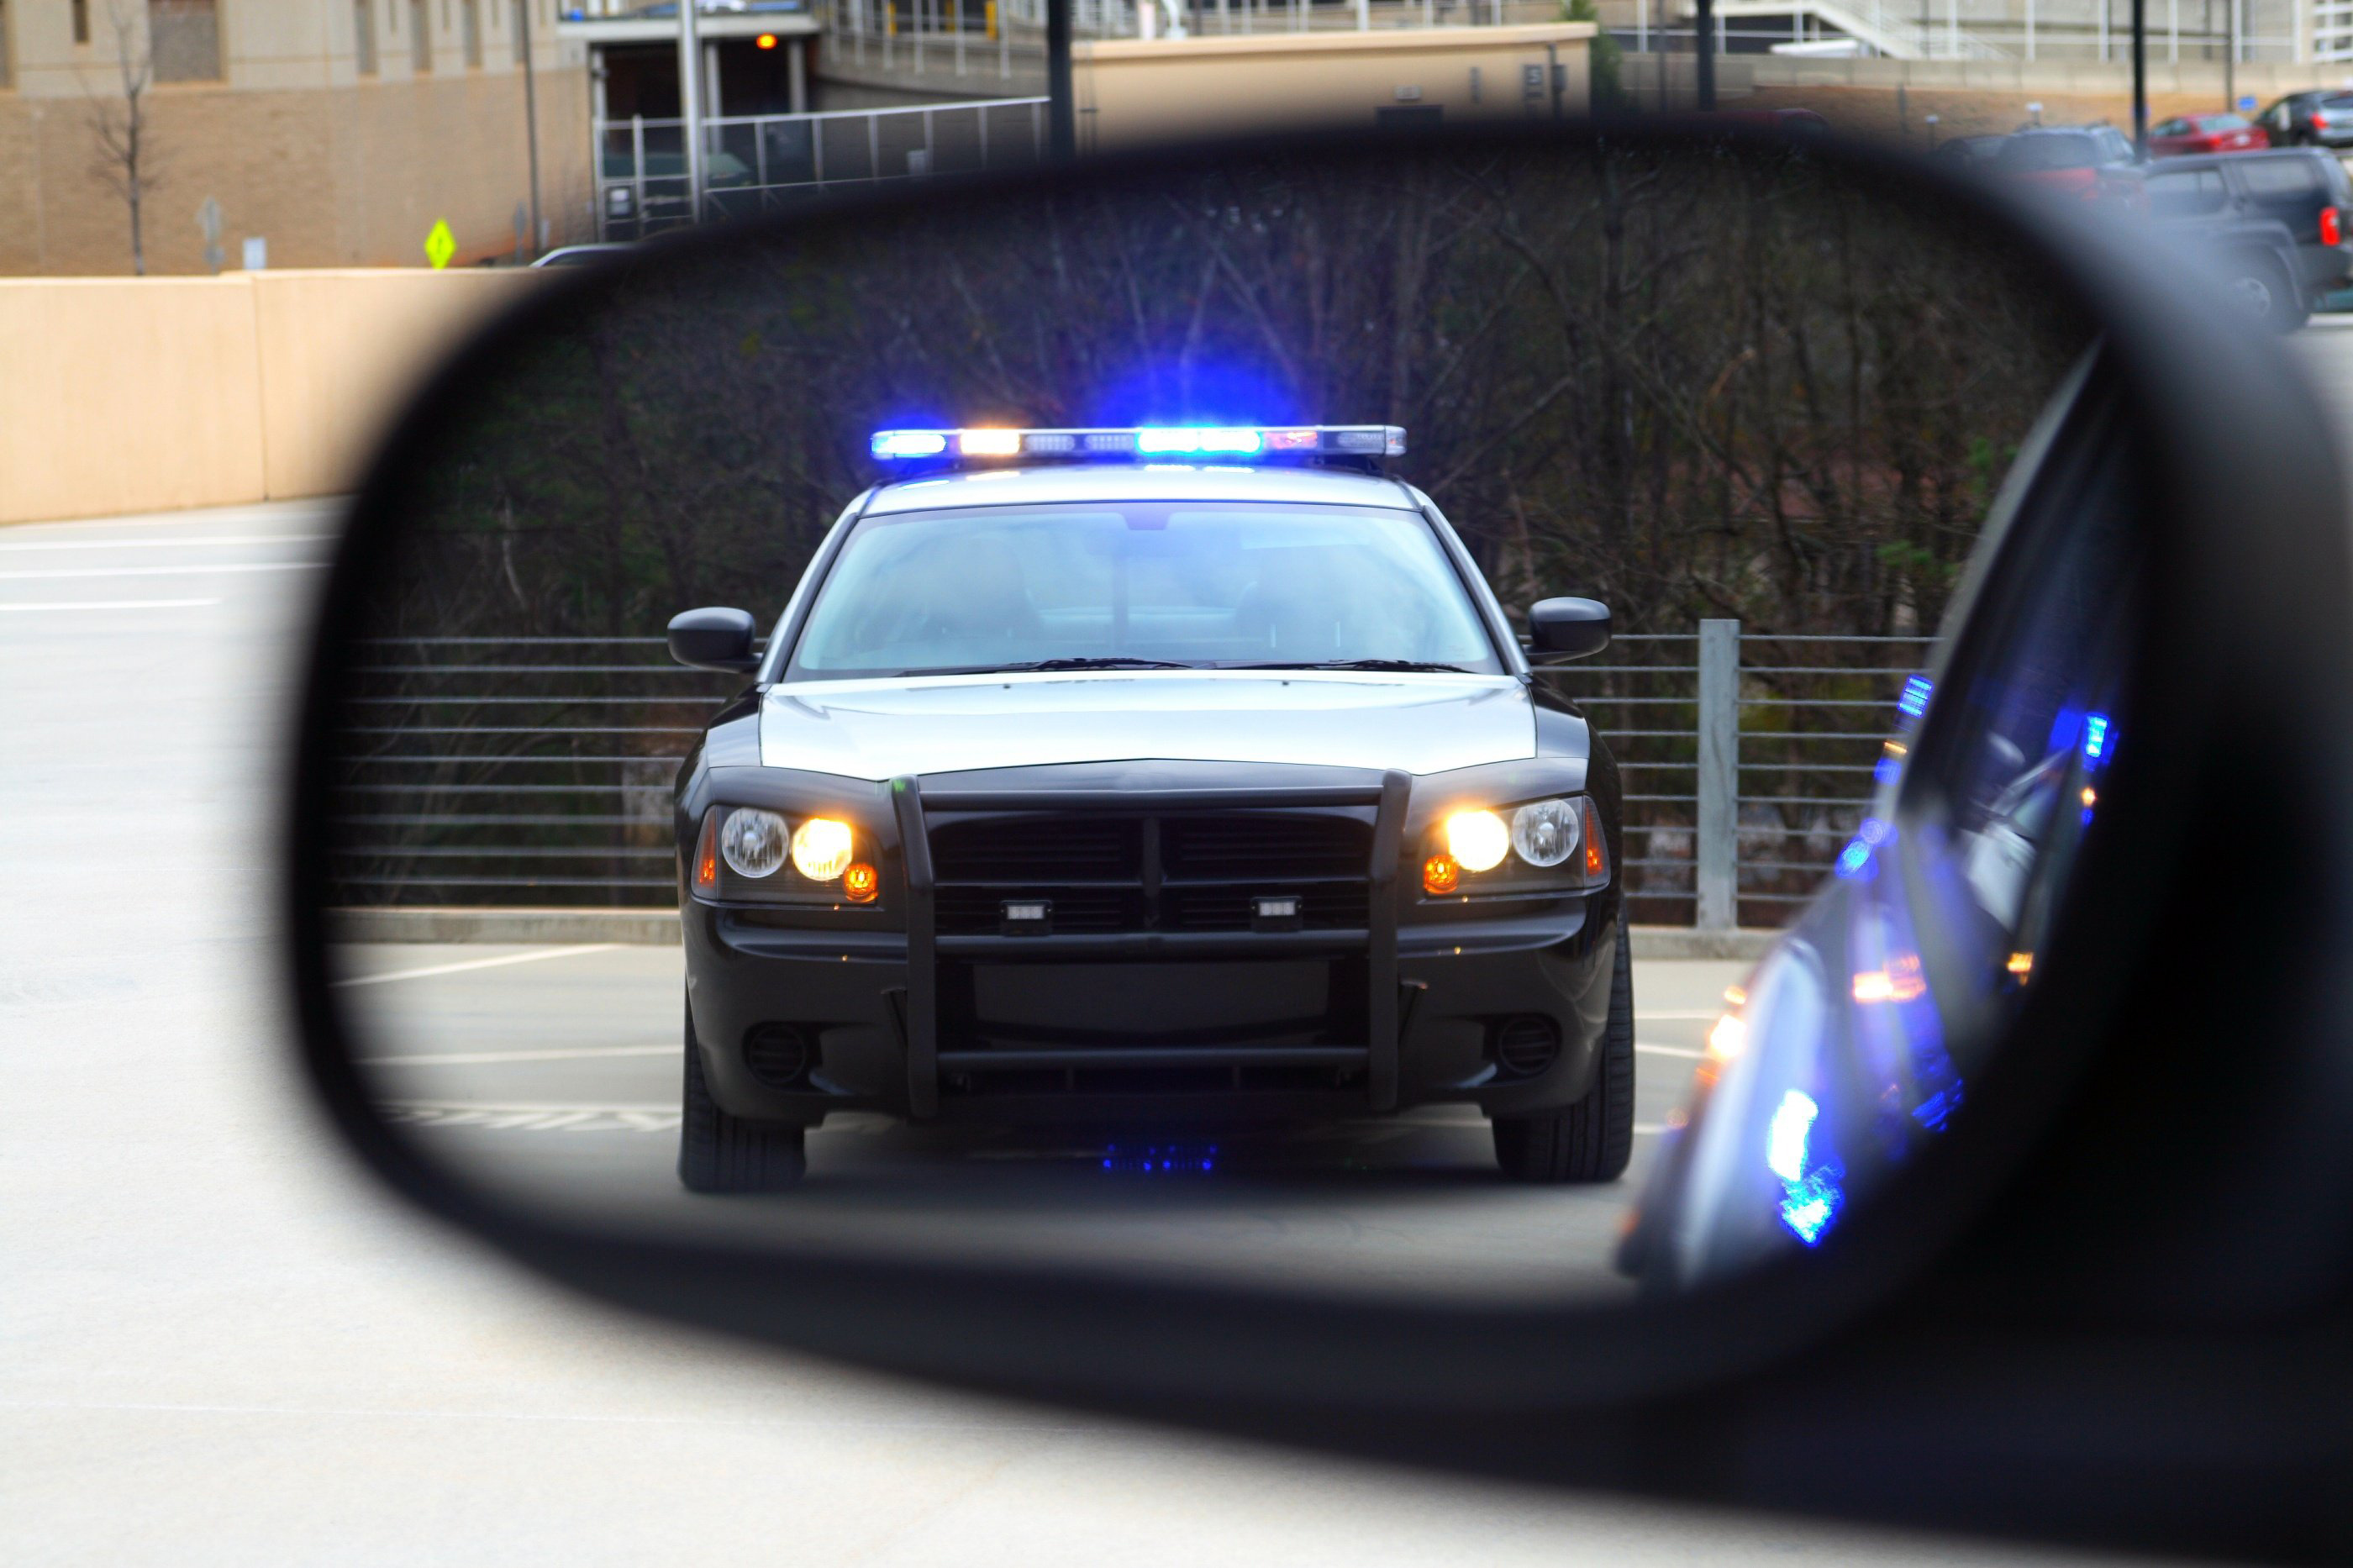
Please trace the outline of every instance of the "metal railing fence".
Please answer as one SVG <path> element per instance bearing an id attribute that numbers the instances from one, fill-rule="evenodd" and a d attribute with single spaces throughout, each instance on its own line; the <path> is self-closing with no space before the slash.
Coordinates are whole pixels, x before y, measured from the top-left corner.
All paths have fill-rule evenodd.
<path id="1" fill-rule="evenodd" d="M 670 664 L 662 637 L 537 638 L 427 637 L 377 639 L 346 719 L 332 852 L 343 905 L 671 906 L 676 891 L 671 799 L 677 769 L 710 715 L 741 680 Z M 1638 921 L 1712 927 L 1777 924 L 1810 893 L 1860 824 L 1895 723 L 1897 699 L 1928 637 L 1749 634 L 1725 619 L 1687 633 L 1620 635 L 1602 660 L 1545 668 L 1539 676 L 1586 710 L 1620 765 L 1627 813 L 1620 869 Z"/>
<path id="2" fill-rule="evenodd" d="M 1971 23 L 1974 31 L 1957 34 L 1941 25 L 1911 25 L 1908 37 L 1892 10 L 1878 13 L 1884 25 L 1875 37 L 1868 31 L 1842 33 L 1829 11 L 1784 4 L 1768 12 L 1746 8 L 1715 15 L 1718 57 L 1754 57 L 1770 54 L 1778 45 L 1820 45 L 1852 39 L 1862 58 L 2124 63 L 2129 60 L 2130 29 L 2120 21 L 2103 27 L 2097 16 L 2083 21 L 2037 20 L 2029 25 Z M 1631 26 L 1614 22 L 1606 30 L 1626 53 L 1688 58 L 1695 47 L 1696 31 L 1689 20 L 1653 4 L 1637 8 Z M 2232 47 L 2230 34 L 2184 18 L 2173 24 L 2152 17 L 2147 37 L 2149 59 L 2170 64 L 2220 63 Z M 2297 59 L 2298 41 L 2293 37 L 2242 33 L 2236 37 L 2236 59 L 2244 64 L 2287 63 Z M 2337 42 L 2353 53 L 2353 26 L 2342 37 L 2326 45 L 2316 33 L 2314 59 L 2331 58 L 2317 51 Z"/>
<path id="3" fill-rule="evenodd" d="M 1046 98 L 978 100 L 905 108 L 710 118 L 702 121 L 706 216 L 748 216 L 826 190 L 892 179 L 971 173 L 1037 163 L 1046 156 Z M 690 222 L 691 212 L 682 120 L 633 118 L 594 121 L 600 239 L 628 240 Z"/>
<path id="4" fill-rule="evenodd" d="M 1559 20 L 1557 0 L 1185 0 L 1172 19 L 1165 0 L 1072 0 L 1071 28 L 1075 39 L 1113 39 L 1143 37 L 1147 12 L 1155 36 L 1219 37 L 1280 32 L 1369 30 L 1513 25 Z M 987 59 L 1004 45 L 1015 53 L 1041 50 L 1046 20 L 1046 0 L 831 0 L 818 10 L 828 59 L 922 71 L 927 53 L 934 60 L 943 50 L 963 49 L 958 73 Z"/>

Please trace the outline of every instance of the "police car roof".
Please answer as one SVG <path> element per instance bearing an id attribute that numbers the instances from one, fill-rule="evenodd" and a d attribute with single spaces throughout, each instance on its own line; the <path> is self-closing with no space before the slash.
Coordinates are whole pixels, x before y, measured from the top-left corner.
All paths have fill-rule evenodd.
<path id="1" fill-rule="evenodd" d="M 996 468 L 931 475 L 888 483 L 875 489 L 865 510 L 870 515 L 960 507 L 1151 500 L 1231 501 L 1347 505 L 1411 510 L 1416 504 L 1412 492 L 1397 479 L 1329 468 L 1285 465 L 1262 466 L 1078 462 L 1020 468 Z"/>

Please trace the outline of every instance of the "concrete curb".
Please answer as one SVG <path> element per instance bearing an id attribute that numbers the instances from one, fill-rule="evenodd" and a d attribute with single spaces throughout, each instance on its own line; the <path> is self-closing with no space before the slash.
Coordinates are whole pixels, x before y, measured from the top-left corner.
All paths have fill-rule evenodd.
<path id="1" fill-rule="evenodd" d="M 345 943 L 544 944 L 612 943 L 678 946 L 681 941 L 679 917 L 671 910 L 539 907 L 409 907 L 330 910 L 330 940 Z M 1706 932 L 1681 927 L 1637 926 L 1632 929 L 1632 952 L 1637 960 L 1754 960 L 1761 956 L 1778 933 L 1750 929 Z"/>
<path id="2" fill-rule="evenodd" d="M 542 907 L 418 907 L 340 909 L 328 910 L 330 941 L 350 943 L 417 943 L 554 944 L 613 943 L 678 946 L 681 941 L 680 920 L 675 910 Z"/>

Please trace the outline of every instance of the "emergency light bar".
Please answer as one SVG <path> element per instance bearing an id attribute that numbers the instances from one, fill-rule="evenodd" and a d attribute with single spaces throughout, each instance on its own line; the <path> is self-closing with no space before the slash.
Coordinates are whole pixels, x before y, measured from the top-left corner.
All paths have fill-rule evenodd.
<path id="1" fill-rule="evenodd" d="M 880 459 L 949 462 L 1029 458 L 1121 460 L 1168 457 L 1210 457 L 1227 459 L 1313 459 L 1322 458 L 1360 458 L 1401 456 L 1405 450 L 1405 429 L 1391 425 L 1296 426 L 1155 426 L 1082 428 L 984 428 L 885 430 L 873 433 L 870 450 Z"/>

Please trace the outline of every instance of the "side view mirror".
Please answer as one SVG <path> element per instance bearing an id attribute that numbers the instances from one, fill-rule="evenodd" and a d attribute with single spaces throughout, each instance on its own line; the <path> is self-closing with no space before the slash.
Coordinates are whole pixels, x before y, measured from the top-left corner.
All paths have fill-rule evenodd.
<path id="1" fill-rule="evenodd" d="M 1531 651 L 1562 660 L 1587 658 L 1605 650 L 1610 643 L 1611 615 L 1606 604 L 1582 597 L 1556 597 L 1538 602 L 1530 608 Z"/>
<path id="2" fill-rule="evenodd" d="M 668 627 L 669 650 L 674 661 L 691 668 L 731 673 L 749 673 L 757 668 L 759 658 L 753 646 L 756 627 L 753 616 L 741 609 L 706 606 L 683 612 L 670 619 Z"/>
<path id="3" fill-rule="evenodd" d="M 279 921 L 314 1090 L 351 1146 L 403 1194 L 552 1279 L 672 1322 L 957 1386 L 1490 1478 L 2238 1559 L 2344 1560 L 2347 1376 L 2353 1036 L 2353 534 L 2329 409 L 2279 342 L 2209 307 L 2146 237 L 1884 156 L 1658 118 L 1594 132 L 1548 121 L 1394 139 L 1187 147 L 864 193 L 658 242 L 534 289 L 420 393 L 364 485 L 316 608 Z M 1624 656 L 1521 682 L 1495 595 L 1534 577 L 1624 586 L 1531 606 L 1530 657 Z M 646 633 L 674 605 L 791 605 L 770 633 L 792 679 L 745 693 L 763 627 L 731 607 L 676 616 L 661 665 Z M 688 510 L 603 507 L 619 487 L 710 498 Z M 577 368 L 609 344 L 627 395 Z M 597 433 L 630 419 L 650 469 Z"/>

